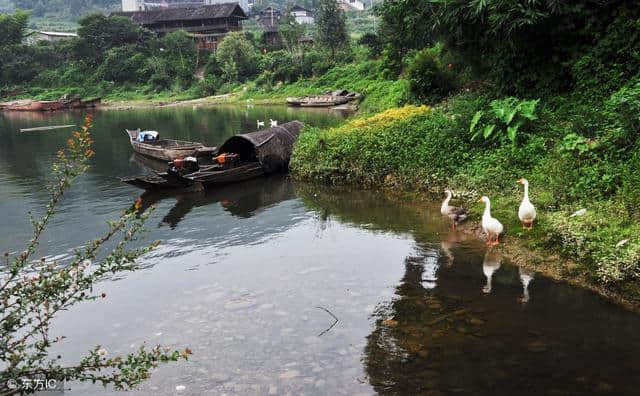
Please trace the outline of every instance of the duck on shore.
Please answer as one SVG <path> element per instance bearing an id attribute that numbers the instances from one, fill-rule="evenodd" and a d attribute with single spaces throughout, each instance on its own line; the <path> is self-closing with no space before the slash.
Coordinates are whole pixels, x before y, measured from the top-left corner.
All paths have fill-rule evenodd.
<path id="1" fill-rule="evenodd" d="M 442 204 L 441 209 L 441 214 L 450 218 L 452 222 L 452 230 L 455 230 L 457 225 L 461 222 L 467 219 L 469 215 L 467 210 L 461 207 L 450 206 L 449 203 L 453 195 L 449 189 L 445 189 L 446 197 Z"/>
<path id="2" fill-rule="evenodd" d="M 495 218 L 491 216 L 490 205 L 490 201 L 487 196 L 483 196 L 480 201 L 485 203 L 485 209 L 482 218 L 482 226 L 483 230 L 487 235 L 487 246 L 492 246 L 499 245 L 499 235 L 503 232 L 504 228 L 502 224 Z M 493 238 L 495 235 L 495 241 Z"/>
<path id="3" fill-rule="evenodd" d="M 527 179 L 521 178 L 516 182 L 524 186 L 524 196 L 519 208 L 518 214 L 520 221 L 521 219 L 523 229 L 533 229 L 533 222 L 535 221 L 537 214 L 535 208 L 529 199 L 529 183 Z"/>

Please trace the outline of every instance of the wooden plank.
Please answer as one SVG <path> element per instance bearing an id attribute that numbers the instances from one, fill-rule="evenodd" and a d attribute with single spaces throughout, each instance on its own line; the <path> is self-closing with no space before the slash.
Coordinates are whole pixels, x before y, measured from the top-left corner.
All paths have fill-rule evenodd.
<path id="1" fill-rule="evenodd" d="M 58 125 L 54 126 L 46 126 L 30 128 L 21 128 L 20 131 L 21 132 L 44 131 L 68 128 L 76 127 L 76 125 Z"/>

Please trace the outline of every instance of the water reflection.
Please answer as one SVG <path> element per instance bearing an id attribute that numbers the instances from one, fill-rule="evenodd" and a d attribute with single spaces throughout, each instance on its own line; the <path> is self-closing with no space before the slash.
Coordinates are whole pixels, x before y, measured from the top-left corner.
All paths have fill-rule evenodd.
<path id="1" fill-rule="evenodd" d="M 482 264 L 483 272 L 486 278 L 486 284 L 483 288 L 483 293 L 487 294 L 491 293 L 492 289 L 492 281 L 493 275 L 501 266 L 502 260 L 503 258 L 501 254 L 490 250 L 485 253 L 484 259 Z"/>
<path id="2" fill-rule="evenodd" d="M 173 192 L 147 191 L 141 195 L 141 212 L 145 211 L 150 207 L 165 199 L 175 199 L 176 203 L 163 217 L 158 226 L 167 225 L 173 230 L 194 208 L 219 203 L 222 208 L 233 216 L 244 218 L 249 218 L 255 215 L 259 210 L 286 200 L 295 198 L 293 187 L 285 175 L 273 175 L 265 177 L 198 192 Z"/>
<path id="3" fill-rule="evenodd" d="M 528 271 L 522 268 L 519 268 L 519 272 L 520 280 L 522 284 L 523 288 L 523 292 L 522 296 L 519 300 L 521 303 L 525 304 L 529 301 L 530 297 L 529 292 L 529 284 L 533 279 L 535 275 L 532 271 Z"/>
<path id="4" fill-rule="evenodd" d="M 364 353 L 364 364 L 371 384 L 379 394 L 472 394 L 487 395 L 594 394 L 633 394 L 640 382 L 640 377 L 629 378 L 624 373 L 638 373 L 637 365 L 640 342 L 634 332 L 640 325 L 638 316 L 604 302 L 597 296 L 587 291 L 559 285 L 545 278 L 536 277 L 535 297 L 531 298 L 528 287 L 534 275 L 510 265 L 498 254 L 488 252 L 479 262 L 477 254 L 459 253 L 454 259 L 466 266 L 438 266 L 436 287 L 425 287 L 423 280 L 436 253 L 426 246 L 421 254 L 410 257 L 405 263 L 405 274 L 396 290 L 396 298 L 376 311 L 376 326 L 368 338 Z M 525 310 L 517 301 L 527 302 Z M 444 264 L 448 259 L 445 255 L 440 261 Z M 491 291 L 490 297 L 481 297 Z M 478 283 L 486 286 L 474 288 Z"/>
<path id="5" fill-rule="evenodd" d="M 377 393 L 385 395 L 421 394 L 440 395 L 567 395 L 596 394 L 635 395 L 640 384 L 640 316 L 607 302 L 588 290 L 571 287 L 515 267 L 495 251 L 486 252 L 479 242 L 462 239 L 457 243 L 455 234 L 444 233 L 449 224 L 439 219 L 437 208 L 422 213 L 409 205 L 394 204 L 375 194 L 366 201 L 363 193 L 342 189 L 337 192 L 321 192 L 299 188 L 298 192 L 309 206 L 329 212 L 331 217 L 371 230 L 391 229 L 399 233 L 410 233 L 416 242 L 416 251 L 403 260 L 404 273 L 392 296 L 378 305 L 373 316 L 375 322 L 363 352 L 363 363 L 369 382 Z"/>

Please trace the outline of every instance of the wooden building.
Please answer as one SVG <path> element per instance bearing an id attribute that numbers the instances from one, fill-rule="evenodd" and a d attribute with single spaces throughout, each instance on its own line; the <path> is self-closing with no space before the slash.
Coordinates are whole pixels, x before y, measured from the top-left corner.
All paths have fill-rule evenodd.
<path id="1" fill-rule="evenodd" d="M 78 37 L 77 33 L 63 32 L 37 31 L 33 31 L 26 34 L 24 38 L 24 41 L 29 44 L 33 44 L 40 41 L 58 41 L 70 39 Z"/>
<path id="2" fill-rule="evenodd" d="M 283 15 L 281 9 L 270 6 L 261 11 L 256 18 L 257 22 L 264 28 L 263 36 L 263 40 L 267 46 L 274 47 L 282 46 L 282 42 L 278 27 Z"/>
<path id="3" fill-rule="evenodd" d="M 359 0 L 339 0 L 338 3 L 339 8 L 340 8 L 345 11 L 362 11 L 366 8 L 363 2 Z"/>
<path id="4" fill-rule="evenodd" d="M 133 21 L 154 32 L 160 36 L 178 30 L 184 30 L 195 39 L 198 48 L 216 50 L 218 45 L 228 33 L 242 29 L 241 21 L 248 18 L 238 3 L 222 3 L 221 4 L 175 7 L 156 9 L 148 11 L 118 12 L 112 14 L 128 17 Z"/>
<path id="5" fill-rule="evenodd" d="M 314 24 L 314 19 L 313 13 L 312 11 L 298 5 L 294 5 L 289 11 L 291 15 L 295 20 L 299 24 Z"/>

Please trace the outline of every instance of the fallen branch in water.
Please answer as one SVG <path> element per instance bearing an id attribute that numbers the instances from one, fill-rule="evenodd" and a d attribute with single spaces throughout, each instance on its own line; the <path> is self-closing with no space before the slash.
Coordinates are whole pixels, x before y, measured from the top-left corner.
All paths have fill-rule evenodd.
<path id="1" fill-rule="evenodd" d="M 322 310 L 323 310 L 333 317 L 335 320 L 332 325 L 320 333 L 319 332 L 318 337 L 322 336 L 323 335 L 329 331 L 338 323 L 339 319 L 330 311 L 326 308 L 319 306 L 315 307 Z"/>

